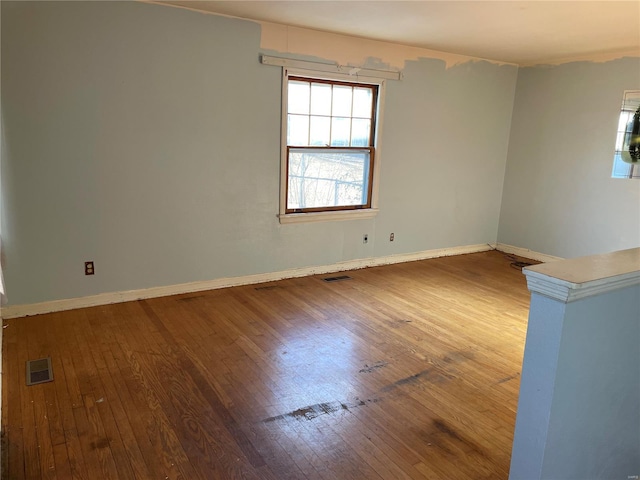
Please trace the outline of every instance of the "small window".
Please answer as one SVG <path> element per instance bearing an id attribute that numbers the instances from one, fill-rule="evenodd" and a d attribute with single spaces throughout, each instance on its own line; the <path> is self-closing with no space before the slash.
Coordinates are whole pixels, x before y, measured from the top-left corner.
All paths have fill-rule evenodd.
<path id="1" fill-rule="evenodd" d="M 640 91 L 626 91 L 624 96 L 619 118 L 616 138 L 612 176 L 614 178 L 640 178 Z"/>
<path id="2" fill-rule="evenodd" d="M 286 135 L 286 145 L 283 145 L 284 157 L 283 180 L 284 214 L 348 211 L 371 209 L 376 155 L 376 132 L 380 84 L 355 82 L 290 75 L 285 75 L 284 93 L 286 97 L 283 124 Z"/>

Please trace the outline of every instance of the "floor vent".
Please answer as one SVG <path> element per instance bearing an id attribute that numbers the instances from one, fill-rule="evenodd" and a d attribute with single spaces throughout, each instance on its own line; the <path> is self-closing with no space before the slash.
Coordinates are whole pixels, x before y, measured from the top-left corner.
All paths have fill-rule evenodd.
<path id="1" fill-rule="evenodd" d="M 27 385 L 32 385 L 49 382 L 53 380 L 51 364 L 51 357 L 40 359 L 27 361 L 26 373 L 27 381 Z"/>
<path id="2" fill-rule="evenodd" d="M 323 279 L 323 281 L 328 282 L 335 282 L 337 281 L 348 280 L 352 278 L 346 275 L 342 275 L 344 276 L 328 277 Z"/>

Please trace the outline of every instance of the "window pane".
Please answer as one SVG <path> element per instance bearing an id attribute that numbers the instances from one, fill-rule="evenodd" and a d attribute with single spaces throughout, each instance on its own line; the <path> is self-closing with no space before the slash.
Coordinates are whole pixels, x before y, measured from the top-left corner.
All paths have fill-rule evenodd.
<path id="1" fill-rule="evenodd" d="M 370 155 L 368 150 L 351 151 L 347 150 L 328 151 L 316 150 L 301 150 L 289 149 L 289 171 L 287 208 L 294 209 L 364 205 L 368 204 L 368 186 Z"/>
<path id="2" fill-rule="evenodd" d="M 309 145 L 316 146 L 328 146 L 330 143 L 330 131 L 331 121 L 330 117 L 326 117 L 312 116 L 310 119 L 310 138 Z"/>
<path id="3" fill-rule="evenodd" d="M 309 114 L 310 83 L 306 82 L 294 81 L 293 80 L 288 82 L 288 113 L 305 114 Z"/>
<path id="4" fill-rule="evenodd" d="M 626 111 L 622 111 L 619 118 L 618 130 L 617 134 L 615 147 L 615 151 L 619 152 L 628 147 L 624 142 L 625 138 L 629 139 L 628 138 L 627 132 L 632 132 L 632 126 L 633 116 L 634 112 Z"/>
<path id="5" fill-rule="evenodd" d="M 627 125 L 632 118 L 633 116 L 633 112 L 627 111 L 622 111 L 619 118 L 618 131 L 624 131 L 627 129 Z"/>
<path id="6" fill-rule="evenodd" d="M 613 178 L 631 178 L 632 170 L 633 166 L 630 164 L 623 161 L 619 152 L 614 155 L 614 161 L 612 175 Z"/>
<path id="7" fill-rule="evenodd" d="M 334 85 L 333 88 L 332 116 L 341 116 L 346 117 L 351 116 L 352 100 L 352 92 L 353 88 L 348 86 Z"/>
<path id="8" fill-rule="evenodd" d="M 631 162 L 636 151 L 634 142 L 631 142 L 632 138 L 632 132 L 638 128 L 634 121 L 636 111 L 640 116 L 640 90 L 625 91 L 618 122 L 618 126 L 614 154 L 614 162 L 612 172 L 612 178 L 640 178 L 640 168 Z"/>
<path id="9" fill-rule="evenodd" d="M 355 87 L 353 94 L 353 116 L 356 117 L 367 118 L 371 118 L 372 112 L 372 94 L 371 89 L 367 88 L 359 88 Z"/>
<path id="10" fill-rule="evenodd" d="M 331 85 L 320 83 L 313 83 L 311 86 L 311 115 L 324 115 L 331 116 Z"/>
<path id="11" fill-rule="evenodd" d="M 619 152 L 623 149 L 623 145 L 625 136 L 625 132 L 623 131 L 617 133 L 615 148 L 615 150 Z"/>
<path id="12" fill-rule="evenodd" d="M 351 146 L 370 146 L 369 140 L 370 134 L 370 120 L 360 119 L 352 119 Z"/>
<path id="13" fill-rule="evenodd" d="M 350 140 L 350 123 L 351 123 L 349 118 L 336 118 L 332 118 L 331 137 L 331 146 L 349 146 Z"/>
<path id="14" fill-rule="evenodd" d="M 289 115 L 287 125 L 288 125 L 287 140 L 287 144 L 290 145 L 304 146 L 308 145 L 309 137 L 309 117 L 305 115 Z"/>

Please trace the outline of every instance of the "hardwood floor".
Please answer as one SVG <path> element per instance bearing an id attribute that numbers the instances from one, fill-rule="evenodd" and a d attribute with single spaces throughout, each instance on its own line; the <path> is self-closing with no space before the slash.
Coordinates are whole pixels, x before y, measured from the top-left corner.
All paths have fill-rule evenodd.
<path id="1" fill-rule="evenodd" d="M 154 479 L 507 479 L 529 303 L 525 279 L 506 256 L 496 251 L 345 272 L 352 279 L 327 283 L 326 275 L 90 308 L 5 321 L 3 348 L 3 478 Z M 25 385 L 25 361 L 51 356 L 54 381 L 32 386 Z"/>

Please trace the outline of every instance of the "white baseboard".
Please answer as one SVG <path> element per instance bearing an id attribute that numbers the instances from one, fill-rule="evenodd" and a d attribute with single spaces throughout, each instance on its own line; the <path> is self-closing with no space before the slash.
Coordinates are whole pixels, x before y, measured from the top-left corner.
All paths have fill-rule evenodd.
<path id="1" fill-rule="evenodd" d="M 481 252 L 496 249 L 496 244 L 478 244 L 473 245 L 430 250 L 419 252 L 353 260 L 328 265 L 291 269 L 283 271 L 195 282 L 127 291 L 105 293 L 83 297 L 50 301 L 32 304 L 11 305 L 1 308 L 1 317 L 7 319 L 54 312 L 137 300 L 237 286 L 275 281 L 290 278 L 352 270 L 375 266 L 394 264 L 440 257 Z"/>
<path id="2" fill-rule="evenodd" d="M 515 255 L 526 258 L 543 262 L 549 262 L 553 261 L 562 260 L 563 258 L 532 251 L 528 249 L 509 245 L 500 243 L 496 243 L 495 249 L 502 252 Z"/>

